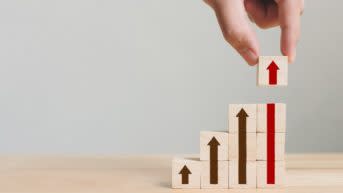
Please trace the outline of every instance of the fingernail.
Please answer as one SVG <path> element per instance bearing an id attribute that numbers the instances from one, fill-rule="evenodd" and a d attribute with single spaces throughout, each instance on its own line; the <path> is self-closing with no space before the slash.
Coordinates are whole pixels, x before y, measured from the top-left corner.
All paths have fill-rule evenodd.
<path id="1" fill-rule="evenodd" d="M 245 49 L 240 52 L 240 53 L 242 57 L 246 60 L 249 65 L 255 65 L 257 62 L 258 61 L 258 57 L 255 52 L 250 49 Z"/>
<path id="2" fill-rule="evenodd" d="M 294 48 L 290 54 L 289 59 L 289 63 L 293 63 L 295 61 L 296 55 L 296 48 Z"/>

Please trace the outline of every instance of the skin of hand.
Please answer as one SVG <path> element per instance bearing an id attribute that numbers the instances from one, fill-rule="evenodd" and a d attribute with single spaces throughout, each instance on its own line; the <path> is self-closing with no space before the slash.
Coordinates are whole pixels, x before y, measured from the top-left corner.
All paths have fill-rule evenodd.
<path id="1" fill-rule="evenodd" d="M 300 20 L 304 7 L 304 0 L 204 0 L 215 12 L 225 40 L 230 43 L 232 47 L 236 49 L 239 54 L 245 59 L 248 64 L 254 65 L 258 62 L 259 50 L 259 46 L 256 35 L 249 25 L 249 19 L 259 27 L 265 29 L 280 26 L 281 30 L 281 35 L 280 42 L 282 54 L 288 56 L 290 64 L 294 61 L 296 54 L 296 45 L 300 36 Z"/>

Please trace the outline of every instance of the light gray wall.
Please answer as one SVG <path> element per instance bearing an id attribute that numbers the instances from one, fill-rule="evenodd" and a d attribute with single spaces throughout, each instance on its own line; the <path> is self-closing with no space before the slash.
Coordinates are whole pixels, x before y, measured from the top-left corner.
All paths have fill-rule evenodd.
<path id="1" fill-rule="evenodd" d="M 124 1 L 102 0 L 0 0 L 0 153 L 53 154 L 57 153 L 100 154 L 129 153 L 198 153 L 199 134 L 200 130 L 225 130 L 228 103 L 286 102 L 288 106 L 287 152 L 343 151 L 342 76 L 343 71 L 342 56 L 343 34 L 342 13 L 343 0 L 331 0 L 325 3 L 321 0 L 308 0 L 302 22 L 302 38 L 298 48 L 298 57 L 295 64 L 290 66 L 288 88 L 264 89 L 255 87 L 256 67 L 250 67 L 223 41 L 213 12 L 200 1 L 128 0 Z M 257 30 L 263 55 L 279 55 L 279 29 L 266 31 Z"/>

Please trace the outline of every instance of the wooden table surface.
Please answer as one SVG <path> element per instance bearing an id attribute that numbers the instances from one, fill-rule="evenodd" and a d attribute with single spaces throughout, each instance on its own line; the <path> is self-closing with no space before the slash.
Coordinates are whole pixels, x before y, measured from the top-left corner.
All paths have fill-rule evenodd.
<path id="1" fill-rule="evenodd" d="M 185 190 L 171 189 L 171 162 L 172 156 L 115 156 L 111 157 L 101 156 L 92 157 L 82 156 L 3 156 L 0 157 L 0 192 L 13 192 L 38 193 L 59 192 L 63 193 L 92 192 L 100 193 L 104 192 L 119 193 L 137 193 L 141 192 L 146 193 L 182 192 L 193 193 L 197 192 L 210 193 L 229 192 L 233 193 L 240 192 L 269 192 L 284 192 L 301 193 L 312 192 L 310 193 L 323 192 L 327 193 L 334 192 L 343 192 L 343 154 L 294 154 L 286 156 L 286 161 L 288 178 L 286 187 L 279 189 L 235 189 L 213 190 L 204 189 L 192 190 Z"/>

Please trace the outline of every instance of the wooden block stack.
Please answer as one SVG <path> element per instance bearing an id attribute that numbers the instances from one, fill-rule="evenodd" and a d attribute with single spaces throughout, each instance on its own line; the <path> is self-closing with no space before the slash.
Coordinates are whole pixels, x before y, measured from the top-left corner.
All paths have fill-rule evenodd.
<path id="1" fill-rule="evenodd" d="M 257 105 L 257 160 L 257 187 L 261 187 L 278 186 L 283 185 L 284 181 L 285 171 L 284 154 L 285 156 L 285 142 L 286 120 L 286 105 L 279 103 L 276 104 L 272 103 L 267 104 L 261 104 Z"/>
<path id="2" fill-rule="evenodd" d="M 228 188 L 228 179 L 229 175 L 228 174 L 228 146 L 229 148 L 228 141 L 228 132 L 218 132 L 204 131 L 200 133 L 200 158 L 202 167 L 201 174 L 201 188 Z"/>
<path id="3" fill-rule="evenodd" d="M 229 122 L 228 126 L 229 134 L 229 188 L 256 188 L 256 123 L 257 117 L 256 112 L 257 112 L 255 104 L 230 104 L 229 107 L 229 114 L 228 118 Z"/>
<path id="4" fill-rule="evenodd" d="M 286 105 L 281 103 L 269 103 L 267 104 L 230 104 L 228 112 L 228 132 L 201 131 L 200 136 L 200 159 L 180 158 L 175 158 L 172 163 L 172 187 L 175 188 L 237 188 L 257 188 L 278 187 L 284 184 L 285 176 L 285 163 L 284 159 L 285 151 L 286 113 Z M 287 57 L 268 57 L 260 57 L 260 61 L 258 69 L 258 84 L 271 87 L 287 85 Z M 265 70 L 269 71 L 269 75 Z"/>

